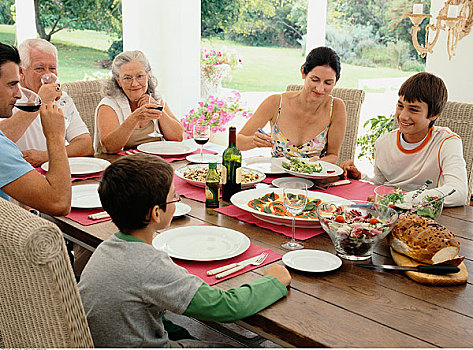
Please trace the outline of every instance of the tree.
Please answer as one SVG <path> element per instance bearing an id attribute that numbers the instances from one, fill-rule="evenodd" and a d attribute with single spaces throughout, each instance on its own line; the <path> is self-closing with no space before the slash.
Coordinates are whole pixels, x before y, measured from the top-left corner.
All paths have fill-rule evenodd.
<path id="1" fill-rule="evenodd" d="M 203 37 L 207 37 L 227 31 L 232 26 L 236 20 L 238 15 L 239 1 L 229 0 L 201 0 L 201 34 Z"/>
<path id="2" fill-rule="evenodd" d="M 67 28 L 76 29 L 87 29 L 107 31 L 117 36 L 121 36 L 121 0 L 83 0 L 79 1 L 71 0 L 34 0 L 36 28 L 40 37 L 46 40 L 50 41 L 53 34 Z"/>
<path id="3" fill-rule="evenodd" d="M 15 23 L 14 17 L 12 11 L 12 7 L 14 7 L 14 0 L 2 0 L 0 3 L 0 23 L 3 24 L 11 25 Z"/>

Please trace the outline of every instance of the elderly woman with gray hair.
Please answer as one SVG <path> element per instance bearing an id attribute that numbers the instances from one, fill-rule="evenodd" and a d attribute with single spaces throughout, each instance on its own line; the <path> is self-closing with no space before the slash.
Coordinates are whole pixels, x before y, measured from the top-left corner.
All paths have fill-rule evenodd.
<path id="1" fill-rule="evenodd" d="M 116 153 L 125 148 L 133 148 L 143 143 L 160 140 L 161 137 L 153 136 L 153 131 L 162 134 L 165 140 L 182 141 L 184 128 L 173 114 L 158 92 L 156 78 L 152 75 L 150 63 L 141 51 L 136 50 L 123 52 L 115 57 L 112 64 L 112 77 L 105 87 L 105 96 L 100 102 L 95 113 L 95 132 L 94 147 L 96 152 Z M 161 111 L 159 106 L 165 106 Z"/>

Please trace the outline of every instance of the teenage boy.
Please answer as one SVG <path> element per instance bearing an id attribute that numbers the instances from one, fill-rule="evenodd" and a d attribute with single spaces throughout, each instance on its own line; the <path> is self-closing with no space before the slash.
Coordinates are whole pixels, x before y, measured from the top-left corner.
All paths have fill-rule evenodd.
<path id="1" fill-rule="evenodd" d="M 98 190 L 103 207 L 109 214 L 120 231 L 100 245 L 95 251 L 83 271 L 79 285 L 79 289 L 95 347 L 195 347 L 210 346 L 211 344 L 188 339 L 171 342 L 164 327 L 162 318 L 166 310 L 203 320 L 230 322 L 247 317 L 265 308 L 286 295 L 291 279 L 287 269 L 277 264 L 267 270 L 264 277 L 240 287 L 225 291 L 213 288 L 174 263 L 167 253 L 155 249 L 152 245 L 153 234 L 169 226 L 179 197 L 174 190 L 172 167 L 160 158 L 152 155 L 138 154 L 117 160 L 105 170 Z"/>
<path id="2" fill-rule="evenodd" d="M 0 125 L 0 198 L 8 200 L 10 196 L 25 205 L 32 207 L 50 215 L 65 215 L 69 213 L 71 200 L 71 185 L 69 165 L 64 144 L 64 117 L 61 111 L 55 105 L 44 103 L 40 109 L 40 118 L 45 135 L 50 163 L 49 171 L 45 177 L 38 173 L 23 157 L 17 146 L 11 140 L 11 135 L 8 129 L 4 129 Z M 19 67 L 20 59 L 18 50 L 14 47 L 0 43 L 0 117 L 5 118 L 11 117 L 14 104 L 21 96 L 19 88 Z"/>
<path id="3" fill-rule="evenodd" d="M 453 194 L 445 198 L 444 205 L 449 206 L 459 206 L 467 204 L 468 190 L 466 166 L 463 156 L 463 151 L 461 138 L 446 127 L 434 126 L 435 121 L 446 104 L 447 98 L 447 90 L 443 80 L 430 73 L 422 72 L 412 76 L 403 83 L 398 93 L 399 97 L 395 114 L 400 128 L 378 138 L 375 143 L 375 153 L 374 178 L 369 178 L 358 170 L 352 160 L 341 163 L 345 175 L 352 178 L 368 180 L 378 184 L 382 184 L 399 187 L 407 191 L 412 191 L 424 184 L 429 179 L 431 183 L 429 189 L 435 188 L 444 194 L 448 194 L 451 190 L 456 189 Z M 430 194 L 428 190 L 424 194 Z"/>

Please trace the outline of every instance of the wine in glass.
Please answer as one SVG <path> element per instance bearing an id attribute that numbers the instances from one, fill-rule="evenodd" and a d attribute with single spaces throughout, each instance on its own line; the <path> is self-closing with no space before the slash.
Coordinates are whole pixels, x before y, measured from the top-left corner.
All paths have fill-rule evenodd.
<path id="1" fill-rule="evenodd" d="M 296 250 L 301 249 L 305 246 L 295 240 L 295 215 L 301 213 L 305 207 L 307 203 L 307 184 L 300 182 L 292 182 L 284 185 L 283 188 L 283 202 L 286 209 L 292 216 L 292 236 L 291 240 L 286 242 L 281 245 L 284 249 L 291 250 Z"/>
<path id="2" fill-rule="evenodd" d="M 193 132 L 194 141 L 201 146 L 200 151 L 201 164 L 202 163 L 204 163 L 203 150 L 203 146 L 209 141 L 210 135 L 210 127 L 207 123 L 203 122 L 198 122 L 194 125 Z"/>
<path id="3" fill-rule="evenodd" d="M 26 88 L 20 86 L 20 88 L 21 98 L 16 101 L 14 105 L 17 108 L 26 112 L 36 112 L 40 109 L 41 105 L 41 99 L 38 94 Z"/>
<path id="4" fill-rule="evenodd" d="M 158 126 L 158 120 L 154 119 L 153 121 L 154 127 L 154 129 L 152 133 L 148 134 L 149 137 L 154 137 L 158 138 L 161 137 L 162 139 L 163 135 L 162 134 L 157 132 Z M 159 101 L 157 109 L 166 113 L 164 110 L 165 105 L 166 103 L 164 99 L 164 98 L 161 97 L 160 101 Z M 149 93 L 149 98 L 148 103 L 153 103 L 151 93 Z"/>

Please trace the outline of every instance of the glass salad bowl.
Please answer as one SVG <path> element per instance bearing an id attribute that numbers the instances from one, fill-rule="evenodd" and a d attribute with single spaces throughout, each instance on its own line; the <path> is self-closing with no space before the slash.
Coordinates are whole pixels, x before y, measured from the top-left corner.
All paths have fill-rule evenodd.
<path id="1" fill-rule="evenodd" d="M 370 202 L 355 201 L 357 202 L 333 203 L 323 203 L 317 207 L 316 212 L 322 227 L 329 235 L 335 247 L 337 254 L 341 257 L 348 260 L 365 260 L 370 259 L 376 243 L 385 238 L 394 226 L 398 219 L 398 214 L 396 210 L 387 206 Z"/>
<path id="2" fill-rule="evenodd" d="M 421 216 L 430 218 L 437 220 L 443 211 L 444 199 L 436 200 L 444 194 L 436 189 L 430 189 L 416 195 L 416 191 L 404 192 L 399 188 L 395 188 L 387 186 L 379 186 L 374 189 L 375 197 L 375 203 L 382 204 L 393 208 L 400 213 L 413 212 Z"/>

